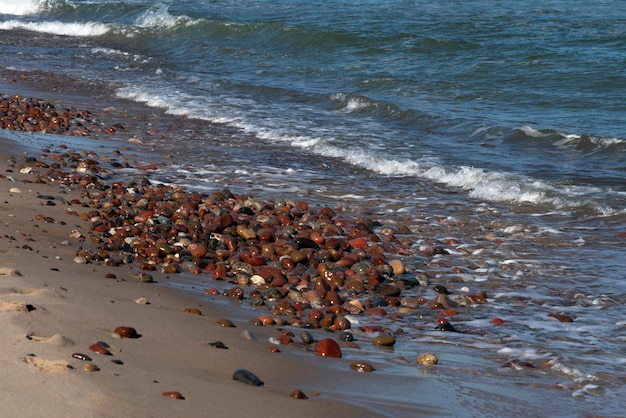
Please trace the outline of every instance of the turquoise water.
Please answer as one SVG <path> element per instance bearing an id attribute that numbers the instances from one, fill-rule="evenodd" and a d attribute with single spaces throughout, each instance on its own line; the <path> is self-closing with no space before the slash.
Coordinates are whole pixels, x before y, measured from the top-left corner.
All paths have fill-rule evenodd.
<path id="1" fill-rule="evenodd" d="M 623 283 L 626 206 L 626 126 L 624 51 L 626 47 L 626 9 L 620 1 L 531 1 L 207 1 L 3 0 L 0 5 L 0 56 L 6 65 L 19 70 L 47 70 L 63 75 L 111 82 L 111 94 L 157 107 L 186 120 L 196 131 L 153 140 L 156 148 L 182 156 L 182 164 L 162 168 L 159 179 L 210 191 L 220 187 L 267 196 L 296 195 L 314 201 L 367 209 L 377 215 L 399 218 L 418 229 L 446 217 L 437 239 L 461 234 L 478 238 L 493 230 L 511 244 L 476 255 L 484 265 L 463 277 L 473 288 L 484 288 L 497 296 L 492 308 L 513 317 L 521 326 L 495 343 L 470 339 L 459 346 L 504 356 L 510 353 L 532 359 L 551 359 L 571 391 L 558 395 L 575 400 L 574 407 L 612 414 L 625 405 L 614 395 L 626 376 L 624 351 L 626 287 Z M 545 310 L 556 309 L 577 316 L 580 325 L 570 328 L 544 324 Z M 232 129 L 216 138 L 203 134 L 202 126 L 216 123 Z M 532 302 L 520 312 L 510 306 L 522 294 Z M 445 271 L 437 277 L 452 279 Z"/>

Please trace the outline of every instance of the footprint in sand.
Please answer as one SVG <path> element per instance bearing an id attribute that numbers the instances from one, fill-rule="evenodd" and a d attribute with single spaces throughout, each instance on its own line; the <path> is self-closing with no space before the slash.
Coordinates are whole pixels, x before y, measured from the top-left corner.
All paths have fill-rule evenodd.
<path id="1" fill-rule="evenodd" d="M 43 371 L 48 372 L 63 372 L 69 369 L 69 363 L 64 360 L 48 360 L 33 356 L 27 356 L 22 360 L 26 363 L 34 366 Z"/>
<path id="2" fill-rule="evenodd" d="M 0 301 L 0 312 L 29 312 L 35 309 L 33 305 L 22 302 L 8 302 Z"/>
<path id="3" fill-rule="evenodd" d="M 0 267 L 0 276 L 22 276 L 22 275 L 17 269 L 8 267 Z"/>
<path id="4" fill-rule="evenodd" d="M 26 338 L 33 341 L 46 343 L 52 345 L 61 347 L 62 346 L 69 346 L 74 344 L 74 342 L 66 337 L 59 334 L 55 334 L 51 336 L 38 335 L 30 333 L 26 335 Z"/>

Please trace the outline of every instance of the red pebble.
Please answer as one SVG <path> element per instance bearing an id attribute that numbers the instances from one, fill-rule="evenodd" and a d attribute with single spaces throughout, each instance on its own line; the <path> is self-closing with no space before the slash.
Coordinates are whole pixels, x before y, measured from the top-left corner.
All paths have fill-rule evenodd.
<path id="1" fill-rule="evenodd" d="M 321 340 L 316 344 L 315 348 L 315 352 L 319 355 L 326 357 L 342 358 L 342 354 L 341 350 L 337 342 L 331 339 L 327 338 Z"/>
<path id="2" fill-rule="evenodd" d="M 168 392 L 163 392 L 162 395 L 166 397 L 179 400 L 183 400 L 185 399 L 182 395 L 181 393 L 173 391 L 166 391 Z"/>
<path id="3" fill-rule="evenodd" d="M 349 241 L 350 246 L 354 248 L 360 248 L 364 250 L 368 250 L 368 245 L 367 241 L 363 238 L 356 238 Z"/>
<path id="4" fill-rule="evenodd" d="M 504 323 L 504 321 L 500 318 L 497 317 L 492 319 L 492 323 L 495 325 L 503 325 Z"/>
<path id="5" fill-rule="evenodd" d="M 99 342 L 98 342 L 89 346 L 90 350 L 99 354 L 106 355 L 112 355 L 112 353 L 107 349 L 103 343 Z"/>

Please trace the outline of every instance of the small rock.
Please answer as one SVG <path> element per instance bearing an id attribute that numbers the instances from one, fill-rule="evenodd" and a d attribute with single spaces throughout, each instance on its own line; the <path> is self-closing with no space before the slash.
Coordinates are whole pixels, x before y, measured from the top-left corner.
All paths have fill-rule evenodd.
<path id="1" fill-rule="evenodd" d="M 145 297 L 140 297 L 136 299 L 133 301 L 137 304 L 147 304 L 149 303 Z"/>
<path id="2" fill-rule="evenodd" d="M 162 395 L 169 398 L 179 400 L 183 400 L 185 399 L 182 395 L 181 393 L 174 391 L 165 391 L 167 392 L 163 392 Z"/>
<path id="3" fill-rule="evenodd" d="M 315 353 L 322 356 L 327 357 L 342 358 L 342 352 L 338 344 L 332 339 L 327 338 L 321 340 L 316 344 L 315 349 Z"/>
<path id="4" fill-rule="evenodd" d="M 91 363 L 86 363 L 80 368 L 84 371 L 89 372 L 95 372 L 100 370 L 95 364 Z"/>
<path id="5" fill-rule="evenodd" d="M 253 373 L 245 369 L 237 369 L 233 374 L 232 379 L 252 386 L 263 386 L 264 383 Z"/>
<path id="6" fill-rule="evenodd" d="M 84 256 L 81 255 L 74 257 L 74 262 L 78 264 L 86 264 L 88 263 L 88 259 Z"/>
<path id="7" fill-rule="evenodd" d="M 421 365 L 434 365 L 438 363 L 438 358 L 435 354 L 428 352 L 427 353 L 421 354 L 417 359 L 417 363 Z"/>
<path id="8" fill-rule="evenodd" d="M 388 332 L 382 332 L 380 335 L 376 336 L 373 340 L 373 344 L 376 346 L 388 347 L 392 347 L 395 343 L 396 341 L 395 337 L 392 333 Z"/>
<path id="9" fill-rule="evenodd" d="M 290 395 L 290 397 L 292 397 L 296 399 L 308 399 L 308 397 L 300 390 L 294 390 Z"/>
<path id="10" fill-rule="evenodd" d="M 140 336 L 134 328 L 125 326 L 122 326 L 115 328 L 115 333 L 124 338 L 128 338 L 132 339 L 139 338 Z"/>
<path id="11" fill-rule="evenodd" d="M 141 272 L 134 275 L 134 277 L 138 282 L 143 283 L 150 283 L 154 282 L 152 275 L 149 274 L 144 272 Z"/>
<path id="12" fill-rule="evenodd" d="M 217 319 L 216 322 L 219 325 L 223 327 L 232 327 L 232 328 L 236 327 L 234 323 L 231 321 L 227 319 Z"/>
<path id="13" fill-rule="evenodd" d="M 209 342 L 208 344 L 213 347 L 215 348 L 224 349 L 228 349 L 228 347 L 221 341 L 216 341 L 214 342 Z"/>
<path id="14" fill-rule="evenodd" d="M 368 373 L 374 371 L 374 369 L 372 365 L 366 362 L 362 361 L 353 361 L 350 365 L 350 369 L 360 372 L 366 372 Z"/>

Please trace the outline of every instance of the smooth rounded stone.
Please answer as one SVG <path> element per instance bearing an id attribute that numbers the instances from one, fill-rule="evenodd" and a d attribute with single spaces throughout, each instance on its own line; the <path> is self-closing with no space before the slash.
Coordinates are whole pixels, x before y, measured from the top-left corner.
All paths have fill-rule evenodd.
<path id="1" fill-rule="evenodd" d="M 216 341 L 214 342 L 210 342 L 207 344 L 215 348 L 222 349 L 228 349 L 228 347 L 221 341 Z"/>
<path id="2" fill-rule="evenodd" d="M 364 372 L 369 373 L 374 371 L 374 367 L 370 364 L 366 362 L 358 360 L 355 361 L 354 361 L 350 364 L 350 368 L 358 372 Z"/>
<path id="3" fill-rule="evenodd" d="M 179 392 L 175 391 L 165 391 L 167 392 L 163 392 L 162 395 L 168 398 L 179 400 L 183 400 L 185 399 L 183 395 Z"/>
<path id="4" fill-rule="evenodd" d="M 310 332 L 306 331 L 302 331 L 300 334 L 301 341 L 305 344 L 311 344 L 314 342 L 314 338 Z"/>
<path id="5" fill-rule="evenodd" d="M 404 307 L 412 308 L 416 308 L 420 303 L 418 298 L 414 297 L 405 297 L 400 300 L 400 305 Z"/>
<path id="6" fill-rule="evenodd" d="M 110 279 L 117 279 L 117 276 L 115 274 L 111 273 L 107 273 L 105 276 L 105 278 Z"/>
<path id="7" fill-rule="evenodd" d="M 385 331 L 380 334 L 373 339 L 373 344 L 376 346 L 387 347 L 391 347 L 395 344 L 396 340 L 394 335 L 389 332 Z"/>
<path id="8" fill-rule="evenodd" d="M 77 264 L 86 264 L 88 263 L 88 259 L 84 256 L 80 255 L 74 257 L 74 262 Z"/>
<path id="9" fill-rule="evenodd" d="M 106 355 L 112 355 L 112 354 L 105 344 L 101 342 L 97 342 L 89 346 L 90 350 L 99 354 Z"/>
<path id="10" fill-rule="evenodd" d="M 230 320 L 221 318 L 222 319 L 217 319 L 216 322 L 219 325 L 223 327 L 232 327 L 232 328 L 236 327 L 234 323 L 231 321 Z"/>
<path id="11" fill-rule="evenodd" d="M 200 310 L 196 308 L 186 308 L 184 311 L 184 312 L 189 314 L 201 316 L 203 315 L 201 311 L 202 310 Z"/>
<path id="12" fill-rule="evenodd" d="M 135 280 L 136 280 L 141 283 L 153 283 L 154 281 L 152 275 L 149 274 L 144 272 L 141 272 L 134 275 Z"/>
<path id="13" fill-rule="evenodd" d="M 417 359 L 417 363 L 421 365 L 434 365 L 438 363 L 438 358 L 435 354 L 428 352 L 427 353 L 421 354 Z"/>
<path id="14" fill-rule="evenodd" d="M 257 337 L 249 331 L 248 330 L 244 330 L 240 335 L 241 338 L 251 341 L 257 341 Z"/>
<path id="15" fill-rule="evenodd" d="M 351 270 L 358 274 L 366 274 L 369 268 L 373 267 L 374 265 L 372 262 L 368 261 L 362 261 L 352 265 Z"/>
<path id="16" fill-rule="evenodd" d="M 244 290 L 240 287 L 230 288 L 226 293 L 226 296 L 230 297 L 230 298 L 238 300 L 242 300 L 244 296 Z"/>
<path id="17" fill-rule="evenodd" d="M 132 327 L 124 326 L 120 326 L 116 328 L 114 332 L 123 338 L 135 339 L 140 337 L 141 335 L 137 333 L 137 331 Z"/>
<path id="18" fill-rule="evenodd" d="M 339 346 L 336 341 L 331 339 L 327 338 L 321 340 L 316 344 L 315 349 L 315 353 L 321 356 L 325 357 L 342 358 L 342 352 Z"/>
<path id="19" fill-rule="evenodd" d="M 401 293 L 401 289 L 394 285 L 390 284 L 383 283 L 379 283 L 373 287 L 372 292 L 377 296 L 385 298 L 388 297 L 398 297 Z"/>
<path id="20" fill-rule="evenodd" d="M 86 363 L 80 368 L 84 371 L 89 372 L 95 372 L 100 370 L 95 364 L 91 363 Z"/>
<path id="21" fill-rule="evenodd" d="M 300 390 L 294 390 L 290 395 L 290 397 L 297 399 L 308 399 L 308 397 Z"/>
<path id="22" fill-rule="evenodd" d="M 245 369 L 237 369 L 233 374 L 232 379 L 252 386 L 263 386 L 264 384 L 255 374 Z"/>
<path id="23" fill-rule="evenodd" d="M 145 297 L 138 297 L 140 298 L 137 298 L 133 301 L 137 304 L 149 304 L 149 303 Z"/>
<path id="24" fill-rule="evenodd" d="M 392 269 L 394 275 L 401 275 L 405 273 L 406 269 L 402 261 L 397 259 L 396 259 L 389 261 L 389 264 Z"/>
<path id="25" fill-rule="evenodd" d="M 202 258 L 207 252 L 207 248 L 204 244 L 200 243 L 192 243 L 187 246 L 187 250 L 189 253 L 194 259 L 198 258 Z"/>
<path id="26" fill-rule="evenodd" d="M 92 358 L 89 356 L 85 354 L 81 353 L 74 353 L 70 356 L 73 358 L 78 359 L 84 361 L 92 361 Z"/>
<path id="27" fill-rule="evenodd" d="M 235 262 L 231 264 L 231 271 L 236 274 L 245 274 L 251 276 L 255 273 L 254 272 L 253 266 L 246 262 Z M 265 282 L 264 280 L 263 278 L 263 282 Z"/>
<path id="28" fill-rule="evenodd" d="M 266 279 L 263 277 L 257 274 L 255 274 L 250 277 L 250 281 L 253 285 L 258 286 L 263 286 L 267 284 Z"/>
<path id="29" fill-rule="evenodd" d="M 337 337 L 338 340 L 344 342 L 352 342 L 354 339 L 354 337 L 352 333 L 348 331 L 343 331 L 338 334 Z"/>

